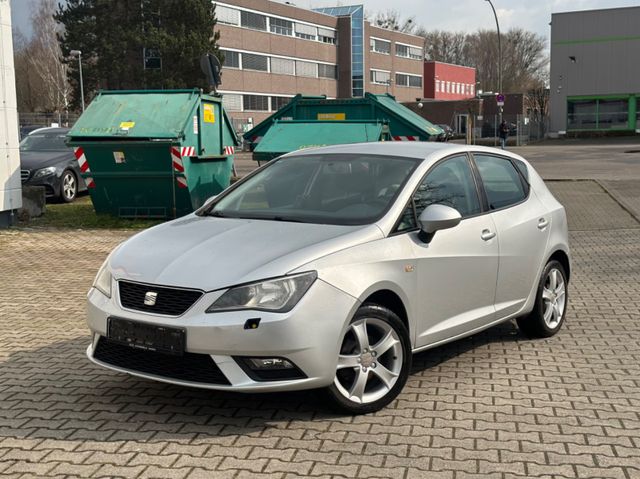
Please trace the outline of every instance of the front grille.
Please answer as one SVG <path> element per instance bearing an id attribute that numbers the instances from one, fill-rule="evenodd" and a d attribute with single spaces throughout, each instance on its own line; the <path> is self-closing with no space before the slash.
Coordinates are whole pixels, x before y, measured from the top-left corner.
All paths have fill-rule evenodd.
<path id="1" fill-rule="evenodd" d="M 190 289 L 181 289 L 136 283 L 120 280 L 119 287 L 120 301 L 123 307 L 130 309 L 152 313 L 173 316 L 179 316 L 189 309 L 202 295 L 202 291 Z M 158 293 L 157 294 L 154 306 L 145 304 L 145 295 L 150 292 Z"/>
<path id="2" fill-rule="evenodd" d="M 226 385 L 231 384 L 209 355 L 185 352 L 183 356 L 168 355 L 156 352 L 143 350 L 113 342 L 105 337 L 100 337 L 94 353 L 94 358 L 102 362 L 129 370 L 179 380 L 209 384 Z"/>
<path id="3" fill-rule="evenodd" d="M 27 181 L 30 177 L 31 172 L 29 171 L 31 170 L 21 170 L 21 180 L 23 183 Z"/>

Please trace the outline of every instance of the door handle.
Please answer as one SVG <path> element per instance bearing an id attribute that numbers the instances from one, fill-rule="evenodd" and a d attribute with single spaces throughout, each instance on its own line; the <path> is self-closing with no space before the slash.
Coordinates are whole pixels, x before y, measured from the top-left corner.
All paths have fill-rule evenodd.
<path id="1" fill-rule="evenodd" d="M 496 233 L 491 231 L 488 229 L 484 229 L 483 231 L 482 229 L 481 238 L 482 240 L 487 241 L 495 237 L 496 235 Z"/>
<path id="2" fill-rule="evenodd" d="M 537 227 L 542 230 L 547 227 L 549 223 L 545 218 L 540 218 Z"/>

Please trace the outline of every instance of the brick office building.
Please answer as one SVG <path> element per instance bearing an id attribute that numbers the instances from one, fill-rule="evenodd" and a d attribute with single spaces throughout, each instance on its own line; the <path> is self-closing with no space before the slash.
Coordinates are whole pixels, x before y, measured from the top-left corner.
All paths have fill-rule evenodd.
<path id="1" fill-rule="evenodd" d="M 216 3 L 217 27 L 220 33 L 219 47 L 225 56 L 222 83 L 219 90 L 223 94 L 225 108 L 235 122 L 238 129 L 245 129 L 258 123 L 285 104 L 297 93 L 308 95 L 325 95 L 330 98 L 362 97 L 365 92 L 393 94 L 399 101 L 408 101 L 423 96 L 423 38 L 372 26 L 364 18 L 363 5 L 332 7 L 310 10 L 268 0 L 229 0 Z"/>
<path id="2" fill-rule="evenodd" d="M 440 100 L 463 100 L 476 97 L 476 68 L 457 65 L 434 61 L 424 61 L 424 98 Z"/>

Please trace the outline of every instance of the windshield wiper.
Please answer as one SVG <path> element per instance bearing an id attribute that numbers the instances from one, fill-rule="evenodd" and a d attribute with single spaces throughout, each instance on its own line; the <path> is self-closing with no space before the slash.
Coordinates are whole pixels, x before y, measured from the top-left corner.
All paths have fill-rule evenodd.
<path id="1" fill-rule="evenodd" d="M 226 215 L 222 212 L 218 210 L 212 210 L 206 213 L 205 212 L 205 216 L 210 216 L 222 218 L 226 217 Z"/>

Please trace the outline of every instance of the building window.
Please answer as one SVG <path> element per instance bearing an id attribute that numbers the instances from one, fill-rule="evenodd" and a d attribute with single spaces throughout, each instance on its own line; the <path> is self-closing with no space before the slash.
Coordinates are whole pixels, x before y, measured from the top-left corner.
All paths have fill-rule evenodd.
<path id="1" fill-rule="evenodd" d="M 257 30 L 266 31 L 267 27 L 266 26 L 267 21 L 267 17 L 263 15 L 245 11 L 241 11 L 241 26 L 252 29 Z"/>
<path id="2" fill-rule="evenodd" d="M 416 47 L 409 47 L 409 58 L 419 60 L 423 60 L 423 53 L 422 48 Z"/>
<path id="3" fill-rule="evenodd" d="M 417 76 L 409 75 L 408 78 L 410 87 L 417 87 L 421 88 L 422 86 L 422 78 L 421 76 Z"/>
<path id="4" fill-rule="evenodd" d="M 310 25 L 295 23 L 295 33 L 296 37 L 309 40 L 316 40 L 318 32 L 318 28 Z"/>
<path id="5" fill-rule="evenodd" d="M 332 44 L 336 44 L 336 33 L 338 33 L 334 30 L 322 28 L 318 28 L 318 40 L 324 43 Z"/>
<path id="6" fill-rule="evenodd" d="M 440 82 L 439 80 L 435 80 L 435 92 L 438 93 L 440 92 Z"/>
<path id="7" fill-rule="evenodd" d="M 628 119 L 628 99 L 591 99 L 587 100 L 568 100 L 567 128 L 570 130 L 578 130 L 599 129 L 603 130 L 612 129 L 625 129 L 629 128 Z"/>
<path id="8" fill-rule="evenodd" d="M 243 95 L 243 102 L 244 110 L 255 111 L 269 111 L 269 97 L 261 95 Z"/>
<path id="9" fill-rule="evenodd" d="M 240 24 L 240 11 L 238 10 L 227 7 L 226 6 L 216 5 L 215 11 L 216 15 L 217 21 L 222 24 L 236 25 L 236 26 Z"/>
<path id="10" fill-rule="evenodd" d="M 389 85 L 391 78 L 390 72 L 386 71 L 374 70 L 370 70 L 370 79 L 371 83 L 385 85 Z"/>
<path id="11" fill-rule="evenodd" d="M 400 86 L 411 87 L 422 87 L 422 76 L 396 73 L 396 85 Z"/>
<path id="12" fill-rule="evenodd" d="M 597 129 L 597 100 L 588 100 L 586 101 L 569 101 L 568 106 L 568 129 Z"/>
<path id="13" fill-rule="evenodd" d="M 323 78 L 337 79 L 337 65 L 318 64 L 318 77 Z"/>
<path id="14" fill-rule="evenodd" d="M 274 111 L 280 110 L 280 109 L 288 104 L 291 100 L 291 97 L 273 96 L 271 98 L 271 110 Z"/>
<path id="15" fill-rule="evenodd" d="M 391 48 L 391 42 L 372 38 L 370 40 L 370 51 L 383 54 L 389 55 Z"/>
<path id="16" fill-rule="evenodd" d="M 268 56 L 259 55 L 248 53 L 242 53 L 242 66 L 244 70 L 268 71 Z"/>
<path id="17" fill-rule="evenodd" d="M 316 63 L 312 63 L 303 61 L 296 61 L 296 76 L 313 77 L 318 77 L 318 66 Z"/>
<path id="18" fill-rule="evenodd" d="M 222 101 L 224 109 L 230 111 L 242 111 L 242 95 L 236 94 L 223 94 Z"/>
<path id="19" fill-rule="evenodd" d="M 286 20 L 278 18 L 270 17 L 269 20 L 269 27 L 271 32 L 276 34 L 283 35 L 292 36 L 293 32 L 293 22 Z"/>
<path id="20" fill-rule="evenodd" d="M 223 66 L 226 68 L 241 68 L 240 63 L 240 54 L 237 52 L 225 50 L 220 50 L 224 57 Z"/>
<path id="21" fill-rule="evenodd" d="M 422 48 L 399 44 L 396 43 L 396 55 L 401 57 L 422 60 L 423 57 Z"/>
<path id="22" fill-rule="evenodd" d="M 273 57 L 271 59 L 271 73 L 280 74 L 295 75 L 295 61 L 290 59 L 286 59 Z"/>
<path id="23" fill-rule="evenodd" d="M 598 129 L 625 129 L 629 127 L 628 122 L 628 101 L 625 99 L 618 99 L 614 100 L 598 100 Z"/>

